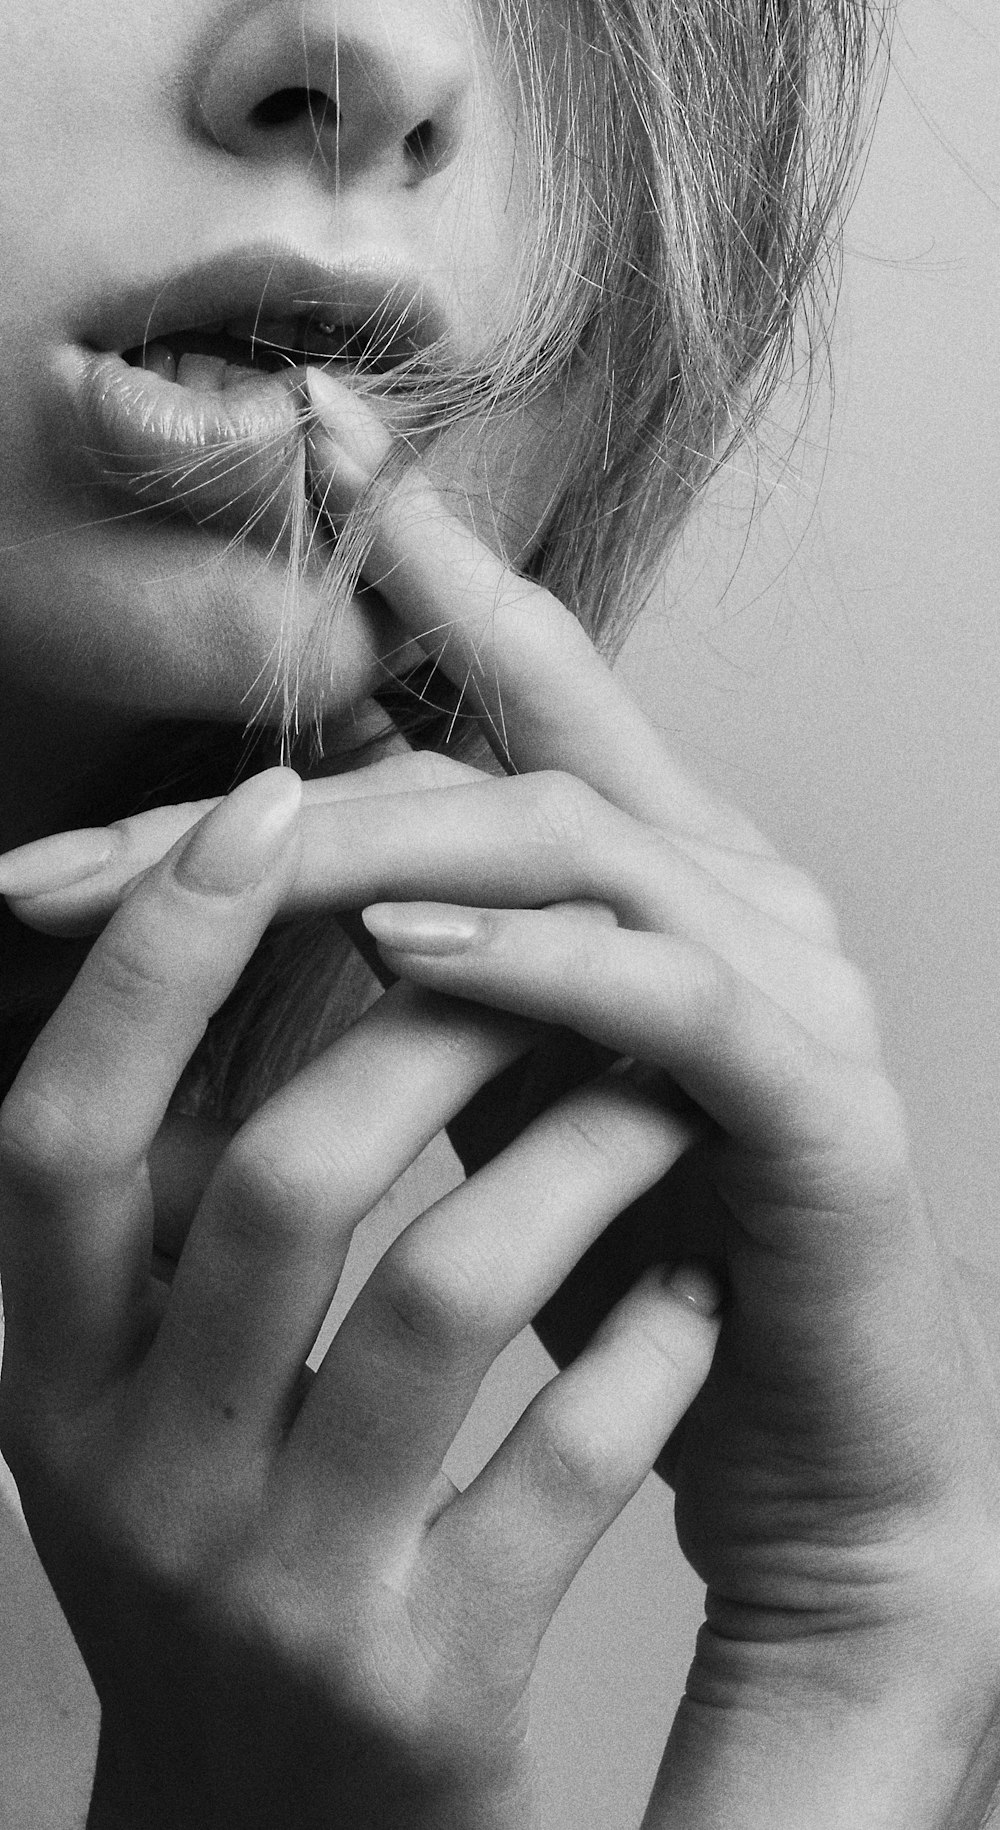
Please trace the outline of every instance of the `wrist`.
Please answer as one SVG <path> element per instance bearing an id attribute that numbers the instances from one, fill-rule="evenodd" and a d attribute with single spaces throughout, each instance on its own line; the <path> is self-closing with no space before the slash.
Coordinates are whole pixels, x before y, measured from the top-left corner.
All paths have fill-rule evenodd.
<path id="1" fill-rule="evenodd" d="M 347 1774 L 348 1786 L 334 1784 L 330 1773 L 321 1774 L 305 1754 L 295 1761 L 295 1774 L 260 1773 L 249 1797 L 244 1784 L 228 1784 L 221 1765 L 205 1783 L 193 1779 L 187 1762 L 167 1763 L 153 1746 L 136 1750 L 133 1742 L 102 1725 L 86 1830 L 269 1830 L 292 1823 L 299 1830 L 364 1830 L 377 1824 L 379 1830 L 497 1830 L 540 1830 L 534 1768 L 530 1759 L 517 1763 L 512 1771 L 483 1775 L 432 1787 L 413 1778 L 391 1787 L 384 1769 L 373 1763 L 370 1789 L 357 1787 L 357 1774 Z"/>
<path id="2" fill-rule="evenodd" d="M 704 1628 L 684 1698 L 675 1719 L 643 1827 L 648 1830 L 811 1830 L 959 1830 L 983 1830 L 1000 1798 L 1000 1700 L 996 1652 L 982 1659 L 978 1672 L 949 1670 L 947 1658 L 925 1662 L 899 1655 L 894 1682 L 885 1681 L 885 1648 L 857 1641 L 842 1648 L 818 1648 L 815 1670 L 809 1671 L 798 1647 L 713 1647 L 711 1630 Z"/>

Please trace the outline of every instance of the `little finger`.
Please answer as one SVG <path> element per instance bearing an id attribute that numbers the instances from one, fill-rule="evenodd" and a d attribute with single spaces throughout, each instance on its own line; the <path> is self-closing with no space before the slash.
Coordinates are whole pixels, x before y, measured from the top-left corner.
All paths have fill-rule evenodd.
<path id="1" fill-rule="evenodd" d="M 433 1583 L 436 1569 L 460 1569 L 463 1580 L 457 1599 L 473 1623 L 480 1613 L 498 1619 L 497 1596 L 516 1595 L 518 1605 L 511 1618 L 531 1642 L 543 1633 L 568 1586 L 594 1546 L 643 1483 L 707 1377 L 718 1336 L 722 1293 L 713 1275 L 699 1266 L 652 1269 L 612 1311 L 578 1358 L 546 1385 L 481 1473 L 435 1520 L 425 1550 L 426 1577 Z"/>
<path id="2" fill-rule="evenodd" d="M 390 970 L 416 982 L 550 1024 L 565 1026 L 616 1052 L 663 1067 L 724 1131 L 758 1152 L 782 1156 L 814 1153 L 825 1156 L 860 1124 L 854 1145 L 866 1136 L 879 1147 L 899 1140 L 878 1130 L 889 1111 L 875 1093 L 877 1069 L 832 1051 L 755 984 L 706 946 L 689 940 L 570 920 L 558 909 L 500 911 L 447 906 L 386 904 L 363 914 Z"/>

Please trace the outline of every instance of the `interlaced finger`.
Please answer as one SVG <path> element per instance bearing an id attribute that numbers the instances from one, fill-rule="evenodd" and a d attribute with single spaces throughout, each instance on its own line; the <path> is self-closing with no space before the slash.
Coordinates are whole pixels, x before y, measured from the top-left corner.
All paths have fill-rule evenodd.
<path id="1" fill-rule="evenodd" d="M 708 848 L 685 843 L 625 813 L 575 778 L 547 771 L 499 781 L 470 772 L 458 784 L 418 789 L 405 770 L 377 770 L 346 778 L 358 786 L 310 798 L 300 815 L 303 839 L 294 880 L 290 877 L 281 915 L 290 916 L 325 908 L 346 913 L 380 900 L 433 900 L 501 907 L 529 907 L 578 900 L 607 903 L 627 928 L 669 932 L 709 946 L 830 1046 L 853 1052 L 874 1047 L 874 1029 L 863 1022 L 863 985 L 835 948 L 822 901 L 791 872 L 765 861 L 713 847 L 706 862 L 691 854 Z M 757 878 L 732 889 L 723 879 L 735 867 Z"/>
<path id="2" fill-rule="evenodd" d="M 718 1331 L 719 1288 L 707 1273 L 693 1266 L 675 1272 L 659 1267 L 648 1273 L 611 1312 L 580 1356 L 545 1387 L 480 1474 L 435 1520 L 424 1550 L 424 1581 L 433 1585 L 440 1571 L 458 1569 L 462 1577 L 453 1601 L 473 1631 L 478 1620 L 510 1618 L 510 1631 L 528 1641 L 520 1649 L 530 1655 L 568 1586 L 592 1549 L 642 1484 L 708 1375 Z M 506 1597 L 516 1597 L 516 1608 L 503 1608 Z"/>
<path id="3" fill-rule="evenodd" d="M 191 1228 L 172 1286 L 170 1303 L 150 1355 L 149 1378 L 170 1397 L 161 1409 L 171 1431 L 186 1418 L 194 1440 L 210 1440 L 212 1422 L 225 1414 L 229 1444 L 272 1443 L 285 1427 L 290 1399 L 334 1293 L 355 1228 L 458 1109 L 527 1046 L 531 1033 L 524 1025 L 402 985 L 382 997 L 351 1029 L 270 1100 L 243 1126 L 221 1158 Z"/>
<path id="4" fill-rule="evenodd" d="M 893 1122 L 894 1107 L 878 1095 L 884 1084 L 878 1062 L 832 1049 L 759 987 L 702 943 L 568 919 L 560 910 L 504 911 L 411 905 L 385 905 L 364 915 L 391 970 L 427 986 L 550 1024 L 565 1026 L 617 1053 L 663 1067 L 726 1133 L 755 1153 L 800 1161 L 811 1154 L 832 1165 L 866 1133 L 875 1139 L 884 1120 L 887 1149 L 903 1141 Z"/>
<path id="5" fill-rule="evenodd" d="M 288 1452 L 324 1516 L 343 1509 L 362 1538 L 411 1531 L 422 1524 L 435 1477 L 490 1364 L 554 1292 L 587 1248 L 619 1212 L 660 1181 L 693 1139 L 692 1125 L 618 1072 L 561 1099 L 488 1166 L 413 1222 L 382 1259 L 340 1327 L 295 1427 Z"/>
<path id="6" fill-rule="evenodd" d="M 174 804 L 125 817 L 109 826 L 54 835 L 8 852 L 0 862 L 0 889 L 21 921 L 40 931 L 67 937 L 99 931 L 141 877 L 156 865 L 219 802 L 215 799 Z M 303 836 L 306 849 L 323 829 L 324 810 L 341 803 L 376 796 L 396 795 L 481 779 L 477 769 L 432 752 L 404 752 L 359 769 L 302 783 Z M 279 912 L 293 915 L 304 901 L 293 889 Z"/>

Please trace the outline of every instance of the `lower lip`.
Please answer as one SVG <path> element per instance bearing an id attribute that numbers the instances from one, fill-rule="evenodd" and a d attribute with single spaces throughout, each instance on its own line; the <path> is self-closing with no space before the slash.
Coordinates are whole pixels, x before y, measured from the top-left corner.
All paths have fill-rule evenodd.
<path id="1" fill-rule="evenodd" d="M 282 374 L 261 373 L 229 390 L 211 392 L 188 388 L 131 365 L 116 353 L 88 351 L 78 346 L 63 352 L 59 362 L 61 384 L 82 444 L 106 484 L 123 491 L 139 504 L 217 528 L 227 535 L 242 532 L 271 549 L 285 546 L 303 499 L 305 478 L 299 369 Z"/>

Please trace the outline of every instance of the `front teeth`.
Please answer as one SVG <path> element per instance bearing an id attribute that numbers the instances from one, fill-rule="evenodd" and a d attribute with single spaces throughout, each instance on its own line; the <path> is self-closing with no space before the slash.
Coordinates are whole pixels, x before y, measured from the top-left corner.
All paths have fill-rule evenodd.
<path id="1" fill-rule="evenodd" d="M 353 346 L 363 342 L 363 333 L 350 325 L 299 316 L 271 317 L 253 314 L 201 327 L 201 335 L 225 337 L 253 352 L 255 344 L 280 360 L 282 356 L 294 362 L 357 362 L 360 358 Z M 256 366 L 205 352 L 188 352 L 176 356 L 166 343 L 154 342 L 142 346 L 141 367 L 168 381 L 193 390 L 215 393 L 257 378 L 261 370 Z"/>
<path id="2" fill-rule="evenodd" d="M 189 353 L 181 356 L 176 368 L 176 380 L 180 386 L 208 392 L 220 392 L 224 389 L 227 365 L 225 359 L 205 354 Z"/>
<path id="3" fill-rule="evenodd" d="M 189 353 L 182 355 L 178 361 L 168 346 L 158 343 L 144 346 L 141 367 L 167 381 L 187 388 L 214 393 L 223 391 L 242 384 L 249 380 L 257 382 L 260 372 L 247 365 L 229 362 L 224 359 L 205 354 Z"/>

